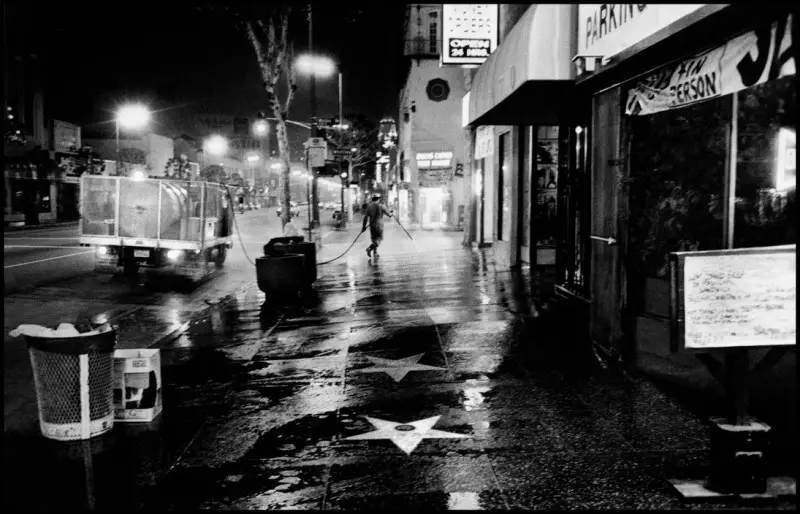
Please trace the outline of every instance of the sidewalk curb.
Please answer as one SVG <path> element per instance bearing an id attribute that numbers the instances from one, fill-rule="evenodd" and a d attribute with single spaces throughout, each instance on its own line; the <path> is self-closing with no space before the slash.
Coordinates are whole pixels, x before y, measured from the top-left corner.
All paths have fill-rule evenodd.
<path id="1" fill-rule="evenodd" d="M 16 227 L 7 225 L 4 226 L 4 234 L 11 233 L 28 232 L 32 232 L 56 228 L 71 227 L 79 227 L 79 221 L 73 221 L 71 222 L 45 223 L 44 224 L 27 226 Z"/>

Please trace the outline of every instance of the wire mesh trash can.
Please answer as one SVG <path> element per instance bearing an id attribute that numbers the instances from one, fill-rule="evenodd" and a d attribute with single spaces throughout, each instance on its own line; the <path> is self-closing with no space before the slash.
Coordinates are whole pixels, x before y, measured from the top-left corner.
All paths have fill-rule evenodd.
<path id="1" fill-rule="evenodd" d="M 114 417 L 113 395 L 114 371 L 114 349 L 116 342 L 116 331 L 112 329 L 95 335 L 67 337 L 40 337 L 26 336 L 34 378 L 41 432 L 47 438 L 62 441 L 85 440 L 109 431 L 113 427 Z"/>

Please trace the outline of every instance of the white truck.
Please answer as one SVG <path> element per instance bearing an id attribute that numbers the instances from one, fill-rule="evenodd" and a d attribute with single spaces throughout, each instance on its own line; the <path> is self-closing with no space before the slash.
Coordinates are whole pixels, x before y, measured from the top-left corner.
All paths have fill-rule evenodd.
<path id="1" fill-rule="evenodd" d="M 81 177 L 80 226 L 80 245 L 95 247 L 95 272 L 115 273 L 121 268 L 126 275 L 135 275 L 140 267 L 171 268 L 177 273 L 199 278 L 210 272 L 215 267 L 221 267 L 232 244 L 233 207 L 228 187 L 221 184 L 198 181 L 86 175 Z"/>

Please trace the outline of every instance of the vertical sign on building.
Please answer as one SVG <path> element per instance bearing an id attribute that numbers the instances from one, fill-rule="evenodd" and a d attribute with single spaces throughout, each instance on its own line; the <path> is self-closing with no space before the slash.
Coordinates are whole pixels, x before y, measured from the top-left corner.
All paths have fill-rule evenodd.
<path id="1" fill-rule="evenodd" d="M 443 34 L 441 58 L 441 65 L 468 65 L 477 66 L 482 64 L 496 48 L 498 43 L 498 16 L 499 8 L 498 4 L 443 4 L 442 30 Z"/>

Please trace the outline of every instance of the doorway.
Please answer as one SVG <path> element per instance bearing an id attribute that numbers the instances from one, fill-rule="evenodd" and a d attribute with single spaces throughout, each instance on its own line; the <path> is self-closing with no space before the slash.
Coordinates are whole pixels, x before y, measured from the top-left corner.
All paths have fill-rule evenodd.
<path id="1" fill-rule="evenodd" d="M 519 220 L 519 233 L 520 261 L 525 264 L 531 264 L 532 257 L 531 250 L 532 229 L 531 224 L 531 217 L 533 197 L 531 193 L 531 187 L 533 171 L 533 167 L 534 127 L 528 126 L 520 127 L 520 151 L 519 158 L 520 166 L 520 177 L 519 200 L 518 204 L 521 206 Z"/>
<path id="2" fill-rule="evenodd" d="M 615 346 L 621 335 L 620 251 L 614 242 L 617 238 L 618 201 L 617 172 L 620 165 L 621 93 L 619 86 L 593 96 L 592 109 L 594 116 L 589 136 L 592 149 L 590 247 L 590 337 L 602 350 L 611 355 L 617 354 Z"/>

